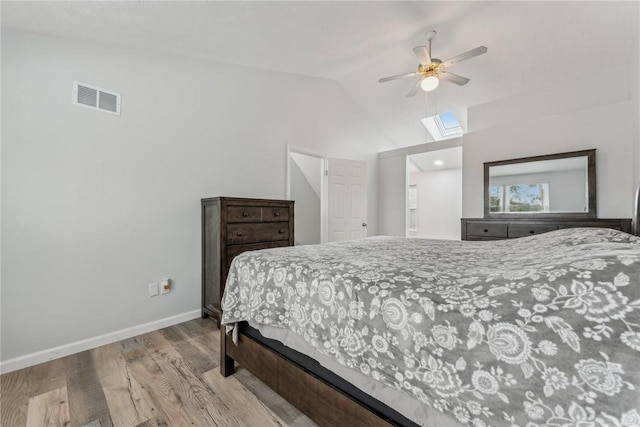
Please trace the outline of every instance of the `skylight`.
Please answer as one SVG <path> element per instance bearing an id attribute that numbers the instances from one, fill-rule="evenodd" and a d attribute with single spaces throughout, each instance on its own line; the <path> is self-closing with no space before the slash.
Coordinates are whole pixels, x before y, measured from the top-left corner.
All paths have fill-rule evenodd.
<path id="1" fill-rule="evenodd" d="M 454 113 L 452 112 L 445 112 L 434 116 L 425 118 L 421 120 L 433 138 L 437 141 L 458 137 L 462 135 L 463 131 Z"/>

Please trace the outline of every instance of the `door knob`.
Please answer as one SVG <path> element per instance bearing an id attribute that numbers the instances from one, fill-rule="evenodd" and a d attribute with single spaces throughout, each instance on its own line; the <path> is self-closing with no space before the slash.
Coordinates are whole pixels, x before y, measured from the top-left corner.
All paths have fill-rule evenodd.
<path id="1" fill-rule="evenodd" d="M 363 222 L 362 225 L 362 227 L 367 227 L 367 223 Z"/>

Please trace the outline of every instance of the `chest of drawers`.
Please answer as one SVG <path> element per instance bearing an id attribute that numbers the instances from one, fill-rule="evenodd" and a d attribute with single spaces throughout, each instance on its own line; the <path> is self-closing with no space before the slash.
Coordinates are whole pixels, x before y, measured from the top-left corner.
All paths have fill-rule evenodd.
<path id="1" fill-rule="evenodd" d="M 598 227 L 615 229 L 629 233 L 631 232 L 631 219 L 597 219 L 551 218 L 529 219 L 501 219 L 463 218 L 461 221 L 461 240 L 482 240 L 480 241 L 506 239 L 524 237 L 560 229 L 564 228 L 585 227 Z"/>
<path id="2" fill-rule="evenodd" d="M 294 201 L 220 197 L 201 199 L 202 221 L 202 317 L 215 316 L 219 326 L 221 315 L 220 304 L 230 266 L 234 257 L 246 251 L 294 245 Z"/>

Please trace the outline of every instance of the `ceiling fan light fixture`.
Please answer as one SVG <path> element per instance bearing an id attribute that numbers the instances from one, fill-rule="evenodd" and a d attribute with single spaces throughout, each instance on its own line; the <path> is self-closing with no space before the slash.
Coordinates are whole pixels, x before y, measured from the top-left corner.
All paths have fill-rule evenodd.
<path id="1" fill-rule="evenodd" d="M 427 91 L 426 92 L 434 90 L 438 87 L 439 83 L 439 81 L 438 77 L 432 74 L 433 75 L 429 75 L 423 79 L 420 85 L 423 91 Z"/>
<path id="2" fill-rule="evenodd" d="M 425 35 L 428 41 L 428 46 L 423 45 L 414 47 L 413 51 L 419 63 L 417 71 L 393 76 L 386 77 L 379 79 L 379 83 L 416 76 L 421 77 L 414 84 L 406 96 L 411 97 L 415 96 L 420 89 L 426 92 L 433 91 L 438 87 L 440 78 L 450 83 L 460 86 L 464 86 L 469 82 L 468 78 L 447 72 L 449 67 L 460 62 L 486 53 L 488 49 L 484 46 L 480 46 L 449 59 L 443 62 L 439 59 L 432 57 L 431 47 L 432 42 L 436 35 L 436 31 L 428 31 Z"/>

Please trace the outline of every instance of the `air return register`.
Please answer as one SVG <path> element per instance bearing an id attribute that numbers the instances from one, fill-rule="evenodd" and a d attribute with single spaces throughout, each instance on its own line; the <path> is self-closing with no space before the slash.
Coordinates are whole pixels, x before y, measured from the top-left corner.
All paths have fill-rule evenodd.
<path id="1" fill-rule="evenodd" d="M 120 94 L 80 82 L 74 80 L 73 89 L 73 103 L 82 106 L 102 111 L 111 114 L 120 115 Z"/>

